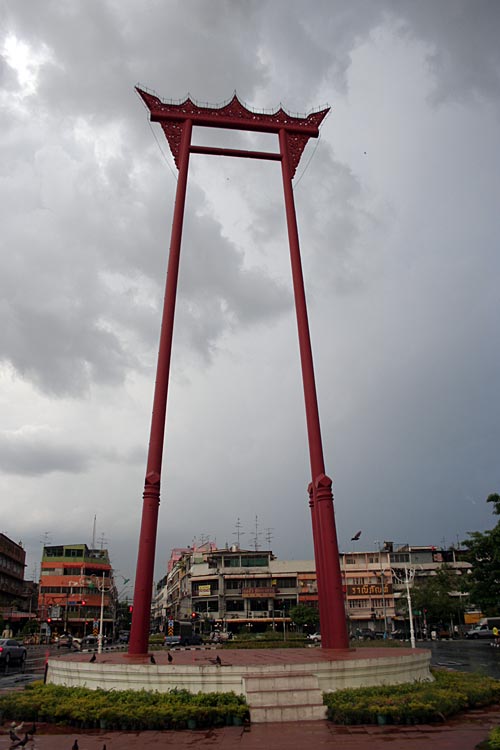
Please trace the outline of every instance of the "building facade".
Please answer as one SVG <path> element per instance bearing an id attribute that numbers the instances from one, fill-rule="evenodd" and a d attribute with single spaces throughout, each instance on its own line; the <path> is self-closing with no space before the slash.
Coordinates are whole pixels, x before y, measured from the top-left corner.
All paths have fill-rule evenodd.
<path id="1" fill-rule="evenodd" d="M 24 581 L 26 552 L 20 543 L 16 543 L 4 534 L 0 532 L 0 614 L 4 623 L 0 633 L 7 636 L 16 635 L 22 630 L 27 621 L 36 618 L 36 606 L 32 607 L 33 582 Z"/>
<path id="2" fill-rule="evenodd" d="M 152 621 L 156 630 L 165 631 L 167 621 L 193 620 L 206 630 L 217 627 L 234 632 L 244 629 L 255 632 L 291 624 L 290 610 L 299 603 L 318 608 L 318 592 L 314 561 L 284 561 L 276 559 L 271 551 L 242 550 L 235 546 L 229 549 L 185 549 L 168 568 L 168 574 L 158 583 L 153 605 Z M 460 574 L 471 565 L 461 560 L 454 550 L 437 550 L 433 547 L 410 547 L 387 542 L 380 550 L 340 553 L 340 561 L 348 631 L 353 637 L 360 628 L 367 628 L 381 634 L 390 633 L 404 625 L 407 619 L 406 578 L 411 589 L 413 584 L 435 574 L 442 565 L 448 565 Z M 449 592 L 453 596 L 461 596 L 460 592 Z"/>
<path id="3" fill-rule="evenodd" d="M 102 608 L 103 618 L 103 635 L 112 635 L 116 613 L 117 595 L 112 568 L 107 549 L 91 549 L 85 544 L 72 544 L 70 545 L 50 545 L 43 548 L 38 604 L 39 617 L 47 632 L 52 635 L 68 632 L 76 636 L 89 635 L 98 630 Z"/>

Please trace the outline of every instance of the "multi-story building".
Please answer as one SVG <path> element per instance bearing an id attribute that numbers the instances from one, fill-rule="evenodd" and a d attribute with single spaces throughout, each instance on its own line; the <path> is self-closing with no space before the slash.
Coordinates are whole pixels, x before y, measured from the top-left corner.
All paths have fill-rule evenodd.
<path id="1" fill-rule="evenodd" d="M 202 549 L 186 548 L 169 567 L 169 573 L 158 583 L 152 620 L 157 628 L 163 631 L 166 619 L 181 620 L 194 619 L 221 626 L 233 631 L 245 628 L 257 631 L 291 621 L 290 609 L 298 603 L 318 607 L 318 592 L 314 561 L 278 561 L 271 551 L 256 551 L 242 550 L 235 546 L 230 549 Z M 469 564 L 460 560 L 453 550 L 437 550 L 431 547 L 396 546 L 388 541 L 382 548 L 372 551 L 356 551 L 339 554 L 349 633 L 353 635 L 359 627 L 366 627 L 381 632 L 390 632 L 400 626 L 406 618 L 406 577 L 410 585 L 436 572 L 441 565 L 447 564 L 458 572 L 465 572 Z M 450 594 L 460 596 L 457 591 Z"/>
<path id="2" fill-rule="evenodd" d="M 392 623 L 396 613 L 393 580 L 393 575 L 388 550 L 346 552 L 340 554 L 340 561 L 345 597 L 346 613 L 351 633 L 355 632 L 356 628 L 361 626 L 370 627 L 376 630 L 388 632 L 392 631 Z"/>
<path id="3" fill-rule="evenodd" d="M 3 632 L 7 635 L 17 635 L 27 621 L 36 617 L 35 610 L 30 608 L 30 591 L 29 582 L 24 580 L 26 552 L 20 543 L 16 543 L 4 534 L 0 532 L 0 613 L 4 622 Z"/>
<path id="4" fill-rule="evenodd" d="M 212 546 L 210 550 L 190 549 L 177 560 L 167 575 L 165 586 L 159 585 L 156 600 L 164 603 L 163 625 L 166 619 L 183 620 L 195 618 L 213 625 L 217 623 L 226 629 L 235 631 L 243 628 L 261 630 L 284 623 L 290 622 L 290 609 L 305 599 L 304 587 L 309 583 L 315 588 L 314 562 L 310 561 L 278 561 L 271 551 L 258 551 L 242 550 L 235 546 L 230 549 L 217 550 Z M 159 611 L 156 605 L 156 617 Z"/>
<path id="5" fill-rule="evenodd" d="M 10 607 L 12 602 L 16 601 L 16 603 L 24 598 L 24 582 L 25 560 L 26 555 L 25 551 L 21 545 L 8 538 L 5 534 L 0 533 L 0 607 Z"/>
<path id="6" fill-rule="evenodd" d="M 103 635 L 112 635 L 116 604 L 116 591 L 112 568 L 107 549 L 91 549 L 85 544 L 72 544 L 70 545 L 50 545 L 43 548 L 38 606 L 40 620 L 44 623 L 48 623 L 52 632 L 68 632 L 80 636 L 91 633 L 99 628 L 102 607 L 103 619 Z"/>

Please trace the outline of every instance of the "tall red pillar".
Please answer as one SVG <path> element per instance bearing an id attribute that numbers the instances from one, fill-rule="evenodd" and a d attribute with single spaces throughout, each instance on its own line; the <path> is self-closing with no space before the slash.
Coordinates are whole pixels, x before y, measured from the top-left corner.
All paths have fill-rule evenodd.
<path id="1" fill-rule="evenodd" d="M 179 170 L 173 219 L 159 347 L 150 436 L 143 500 L 143 506 L 134 594 L 134 603 L 128 653 L 132 655 L 147 654 L 149 637 L 158 515 L 159 510 L 161 473 L 171 352 L 184 211 L 185 204 L 192 125 L 191 120 L 187 119 L 183 123 L 180 145 Z"/>
<path id="2" fill-rule="evenodd" d="M 282 157 L 282 173 L 293 282 L 305 405 L 312 482 L 309 487 L 315 554 L 318 595 L 322 637 L 322 648 L 348 648 L 348 641 L 337 539 L 333 509 L 332 481 L 325 475 L 323 451 L 306 301 L 300 254 L 299 241 L 291 174 L 288 133 L 282 128 L 279 133 L 280 152 Z"/>

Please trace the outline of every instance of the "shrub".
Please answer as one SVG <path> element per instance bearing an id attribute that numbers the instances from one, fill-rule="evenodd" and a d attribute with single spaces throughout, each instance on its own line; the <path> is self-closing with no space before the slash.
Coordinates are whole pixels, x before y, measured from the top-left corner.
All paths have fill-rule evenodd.
<path id="1" fill-rule="evenodd" d="M 94 728 L 132 730 L 185 728 L 189 721 L 201 727 L 221 726 L 226 723 L 232 723 L 235 716 L 243 720 L 249 718 L 249 710 L 244 698 L 233 693 L 192 694 L 185 690 L 173 690 L 167 693 L 140 691 L 116 691 L 92 690 L 85 688 L 68 688 L 40 683 L 32 683 L 24 691 L 0 696 L 0 711 L 6 720 L 42 721 L 85 728 Z"/>
<path id="2" fill-rule="evenodd" d="M 454 672 L 453 673 L 434 671 L 435 682 L 410 683 L 396 686 L 387 686 L 342 690 L 324 695 L 324 702 L 328 709 L 328 718 L 333 722 L 343 724 L 376 723 L 383 717 L 384 722 L 398 724 L 426 723 L 440 721 L 461 711 L 478 706 L 486 706 L 500 701 L 500 681 L 474 674 Z"/>
<path id="3" fill-rule="evenodd" d="M 488 742 L 486 746 L 488 750 L 500 750 L 500 726 L 492 729 L 490 733 L 488 738 Z"/>

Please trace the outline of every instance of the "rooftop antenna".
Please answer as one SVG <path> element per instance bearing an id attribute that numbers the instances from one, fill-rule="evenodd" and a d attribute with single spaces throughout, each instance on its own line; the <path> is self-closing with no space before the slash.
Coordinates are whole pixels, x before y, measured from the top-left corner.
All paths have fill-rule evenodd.
<path id="1" fill-rule="evenodd" d="M 94 515 L 93 524 L 92 544 L 92 549 L 95 549 L 96 539 L 96 515 Z"/>
<path id="2" fill-rule="evenodd" d="M 103 532 L 100 536 L 98 541 L 99 541 L 101 551 L 104 549 L 104 545 L 108 543 L 108 541 L 105 537 Z"/>
<path id="3" fill-rule="evenodd" d="M 241 531 L 241 522 L 239 516 L 235 525 L 236 531 L 232 534 L 236 536 L 236 540 L 238 549 L 240 548 L 240 537 L 241 537 L 246 533 Z"/>
<path id="4" fill-rule="evenodd" d="M 266 528 L 265 532 L 265 538 L 267 543 L 267 547 L 270 551 L 271 547 L 271 542 L 273 538 L 273 533 L 272 535 L 273 528 Z"/>
<path id="5" fill-rule="evenodd" d="M 261 548 L 260 547 L 259 539 L 261 535 L 259 531 L 258 530 L 258 517 L 256 514 L 255 518 L 255 522 L 254 543 L 254 550 L 257 551 Z"/>

